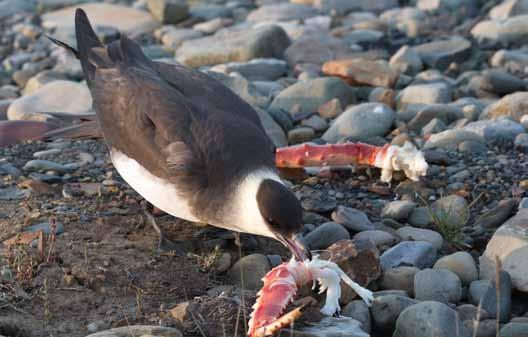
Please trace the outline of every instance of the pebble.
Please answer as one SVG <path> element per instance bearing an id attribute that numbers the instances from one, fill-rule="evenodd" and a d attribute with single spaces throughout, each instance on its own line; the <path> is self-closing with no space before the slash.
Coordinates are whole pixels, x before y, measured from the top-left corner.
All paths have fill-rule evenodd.
<path id="1" fill-rule="evenodd" d="M 224 252 L 218 258 L 214 263 L 213 267 L 216 272 L 221 273 L 226 272 L 231 266 L 232 261 L 232 257 L 230 253 Z"/>
<path id="2" fill-rule="evenodd" d="M 258 28 L 246 29 L 234 28 L 218 30 L 214 35 L 205 37 L 184 41 L 176 51 L 176 60 L 181 63 L 190 67 L 196 67 L 215 64 L 233 62 L 242 62 L 257 58 L 273 58 L 280 57 L 285 49 L 290 43 L 289 39 L 283 29 L 277 26 L 263 26 Z"/>
<path id="3" fill-rule="evenodd" d="M 328 222 L 319 226 L 305 237 L 306 242 L 312 250 L 323 249 L 327 249 L 331 245 L 336 242 L 345 239 L 350 239 L 350 235 L 346 228 L 339 224 L 334 222 Z"/>
<path id="4" fill-rule="evenodd" d="M 467 222 L 468 216 L 468 203 L 464 198 L 457 195 L 449 195 L 438 200 L 434 202 L 431 206 L 432 211 L 436 218 L 440 221 L 449 221 L 452 223 L 457 224 L 461 226 Z"/>
<path id="5" fill-rule="evenodd" d="M 162 36 L 159 38 L 164 46 L 172 50 L 176 50 L 184 41 L 190 40 L 202 37 L 203 33 L 193 29 L 185 28 L 176 28 L 173 26 L 164 26 L 161 30 L 159 34 Z"/>
<path id="6" fill-rule="evenodd" d="M 454 273 L 446 269 L 425 269 L 416 273 L 414 280 L 414 287 L 415 299 L 423 301 L 431 300 L 446 303 L 458 303 L 462 297 L 462 285 L 458 276 Z"/>
<path id="7" fill-rule="evenodd" d="M 403 266 L 398 267 L 392 268 L 385 270 L 381 280 L 380 285 L 381 289 L 388 290 L 401 290 L 405 291 L 409 295 L 414 296 L 414 275 L 421 270 L 415 267 Z"/>
<path id="8" fill-rule="evenodd" d="M 425 301 L 420 303 L 410 306 L 401 313 L 396 322 L 396 328 L 392 337 L 416 337 L 423 336 L 425 331 L 435 331 L 435 337 L 451 337 L 455 336 L 462 337 L 471 337 L 470 333 L 457 316 L 457 312 L 445 304 L 439 302 L 429 301 Z"/>
<path id="9" fill-rule="evenodd" d="M 471 303 L 478 306 L 480 302 L 487 290 L 490 284 L 490 280 L 475 280 L 469 285 L 468 294 L 468 298 Z"/>
<path id="10" fill-rule="evenodd" d="M 474 38 L 479 42 L 479 44 L 485 47 L 506 46 L 513 44 L 523 44 L 526 40 L 522 37 L 527 36 L 528 30 L 528 26 L 525 25 L 528 15 L 520 15 L 502 20 L 485 20 L 481 21 L 472 28 L 471 33 Z"/>
<path id="11" fill-rule="evenodd" d="M 504 223 L 493 235 L 490 241 L 489 241 L 483 254 L 479 259 L 480 265 L 480 278 L 486 279 L 490 279 L 494 278 L 495 272 L 495 256 L 500 259 L 503 270 L 509 273 L 514 287 L 520 291 L 528 292 L 528 274 L 524 271 L 528 270 L 528 231 L 526 230 L 528 222 L 528 211 L 521 209 L 517 214 Z"/>
<path id="12" fill-rule="evenodd" d="M 429 242 L 436 250 L 440 250 L 443 244 L 443 239 L 442 235 L 435 231 L 427 229 L 413 227 L 409 226 L 404 227 L 400 228 L 395 233 L 404 241 L 420 241 Z"/>
<path id="13" fill-rule="evenodd" d="M 295 20 L 306 19 L 317 15 L 317 10 L 313 7 L 302 4 L 292 3 L 277 3 L 279 4 L 267 5 L 263 5 L 249 13 L 247 20 L 250 21 L 269 21 L 273 22 Z"/>
<path id="14" fill-rule="evenodd" d="M 503 70 L 499 69 L 490 69 L 483 71 L 482 76 L 481 89 L 490 92 L 494 93 L 501 96 L 524 90 L 526 86 L 523 80 L 518 77 L 511 74 Z"/>
<path id="15" fill-rule="evenodd" d="M 359 141 L 365 141 L 373 137 L 384 136 L 388 133 L 394 122 L 396 115 L 394 111 L 387 105 L 379 103 L 364 103 L 355 106 L 347 110 L 337 117 L 328 130 L 323 134 L 322 138 L 326 141 L 331 143 L 335 143 L 344 138 Z"/>
<path id="16" fill-rule="evenodd" d="M 309 127 L 316 131 L 323 131 L 327 129 L 328 128 L 328 124 L 324 119 L 317 115 L 312 115 L 312 116 L 308 118 L 301 121 L 301 125 Z"/>
<path id="17" fill-rule="evenodd" d="M 365 213 L 359 210 L 343 206 L 338 206 L 331 216 L 332 220 L 350 230 L 357 232 L 365 231 L 374 229 L 374 226 Z"/>
<path id="18" fill-rule="evenodd" d="M 243 257 L 234 264 L 229 271 L 229 276 L 232 282 L 246 289 L 253 290 L 259 290 L 263 284 L 262 279 L 271 268 L 267 256 L 260 254 L 252 254 Z"/>
<path id="19" fill-rule="evenodd" d="M 381 255 L 380 260 L 383 270 L 401 266 L 413 266 L 421 269 L 431 267 L 434 263 L 436 259 L 436 250 L 431 243 L 422 241 L 403 241 L 386 251 Z"/>
<path id="20" fill-rule="evenodd" d="M 318 78 L 312 80 L 302 81 L 292 85 L 279 93 L 272 102 L 269 108 L 271 110 L 282 110 L 289 113 L 294 117 L 296 111 L 309 113 L 316 112 L 321 105 L 335 98 L 339 99 L 343 107 L 356 101 L 353 89 L 340 79 L 336 78 Z"/>
<path id="21" fill-rule="evenodd" d="M 10 175 L 15 178 L 16 178 L 23 174 L 20 170 L 5 159 L 0 159 L 0 174 L 5 174 Z"/>
<path id="22" fill-rule="evenodd" d="M 461 251 L 445 256 L 441 258 L 434 264 L 433 269 L 444 269 L 449 270 L 457 275 L 460 279 L 463 285 L 468 285 L 472 282 L 478 279 L 478 271 L 477 266 L 473 258 L 469 253 Z"/>
<path id="23" fill-rule="evenodd" d="M 395 295 L 376 296 L 371 308 L 372 318 L 374 326 L 382 331 L 389 332 L 395 331 L 394 330 L 396 322 L 400 314 L 407 308 L 420 302 L 405 296 Z"/>
<path id="24" fill-rule="evenodd" d="M 8 187 L 6 188 L 0 188 L 0 200 L 16 200 L 28 198 L 31 192 L 28 190 L 22 190 L 15 187 Z"/>
<path id="25" fill-rule="evenodd" d="M 39 158 L 43 158 L 48 156 L 52 156 L 61 153 L 61 150 L 57 149 L 47 149 L 49 150 L 38 151 L 34 153 L 33 152 L 33 157 L 39 159 Z"/>
<path id="26" fill-rule="evenodd" d="M 298 127 L 296 128 L 288 131 L 288 143 L 291 144 L 295 144 L 307 142 L 311 140 L 315 137 L 315 130 L 309 127 Z"/>

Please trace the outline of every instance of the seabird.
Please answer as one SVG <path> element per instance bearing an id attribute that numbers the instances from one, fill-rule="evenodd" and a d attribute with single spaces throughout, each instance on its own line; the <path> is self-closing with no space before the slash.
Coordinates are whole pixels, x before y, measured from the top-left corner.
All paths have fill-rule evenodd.
<path id="1" fill-rule="evenodd" d="M 77 8 L 75 18 L 77 50 L 58 40 L 51 40 L 72 51 L 80 61 L 84 75 L 92 96 L 98 123 L 109 149 L 111 161 L 124 180 L 151 204 L 173 216 L 193 222 L 207 223 L 216 227 L 274 238 L 286 245 L 296 259 L 303 260 L 311 256 L 302 239 L 302 209 L 299 201 L 279 177 L 274 164 L 275 147 L 267 135 L 255 110 L 224 85 L 203 73 L 180 65 L 153 61 L 144 54 L 138 44 L 121 34 L 120 39 L 104 46 L 95 33 L 84 11 Z"/>

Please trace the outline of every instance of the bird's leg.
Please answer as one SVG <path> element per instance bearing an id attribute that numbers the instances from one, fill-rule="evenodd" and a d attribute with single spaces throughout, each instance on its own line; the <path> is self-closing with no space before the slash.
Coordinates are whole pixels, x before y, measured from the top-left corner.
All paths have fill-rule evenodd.
<path id="1" fill-rule="evenodd" d="M 152 212 L 153 205 L 147 202 L 143 203 L 143 211 L 146 218 L 147 223 L 151 225 L 157 233 L 159 238 L 158 241 L 158 249 L 162 251 L 172 251 L 176 252 L 176 254 L 180 255 L 184 255 L 187 250 L 184 243 L 177 243 L 172 241 L 167 238 L 161 229 L 156 222 Z"/>

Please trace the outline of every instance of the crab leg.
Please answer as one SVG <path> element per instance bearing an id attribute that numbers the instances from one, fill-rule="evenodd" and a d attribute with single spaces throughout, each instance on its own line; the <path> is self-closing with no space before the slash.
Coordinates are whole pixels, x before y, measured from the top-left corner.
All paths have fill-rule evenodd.
<path id="1" fill-rule="evenodd" d="M 340 310 L 339 299 L 341 295 L 340 280 L 342 280 L 355 291 L 369 306 L 373 300 L 372 293 L 351 280 L 335 263 L 320 259 L 315 255 L 312 260 L 308 260 L 301 262 L 293 260 L 282 264 L 273 269 L 263 278 L 264 285 L 257 295 L 257 300 L 253 307 L 253 311 L 250 318 L 248 336 L 253 337 L 271 336 L 283 327 L 290 325 L 301 316 L 304 305 L 295 309 L 284 315 L 282 314 L 288 304 L 293 301 L 299 286 L 312 282 L 320 283 L 320 293 L 326 292 L 326 302 L 321 311 L 324 315 L 331 315 Z"/>
<path id="2" fill-rule="evenodd" d="M 362 164 L 380 168 L 382 169 L 381 181 L 388 182 L 392 179 L 392 172 L 396 170 L 403 170 L 409 179 L 413 180 L 417 180 L 427 172 L 427 164 L 421 152 L 413 145 L 408 141 L 402 147 L 388 144 L 381 147 L 371 145 L 357 142 L 359 143 L 330 144 L 322 145 L 303 144 L 294 146 L 279 148 L 276 152 L 276 166 L 280 168 L 294 168 L 320 166 L 335 166 L 355 164 Z"/>

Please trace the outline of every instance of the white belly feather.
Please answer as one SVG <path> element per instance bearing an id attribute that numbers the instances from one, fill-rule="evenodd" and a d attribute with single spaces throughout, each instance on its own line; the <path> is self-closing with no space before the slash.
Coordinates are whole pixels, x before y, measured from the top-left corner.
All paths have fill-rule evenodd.
<path id="1" fill-rule="evenodd" d="M 115 167 L 125 181 L 144 198 L 158 208 L 167 213 L 173 216 L 193 222 L 201 222 L 192 213 L 187 201 L 180 196 L 174 185 L 165 180 L 153 175 L 139 164 L 137 161 L 114 149 L 111 150 L 111 159 Z"/>

